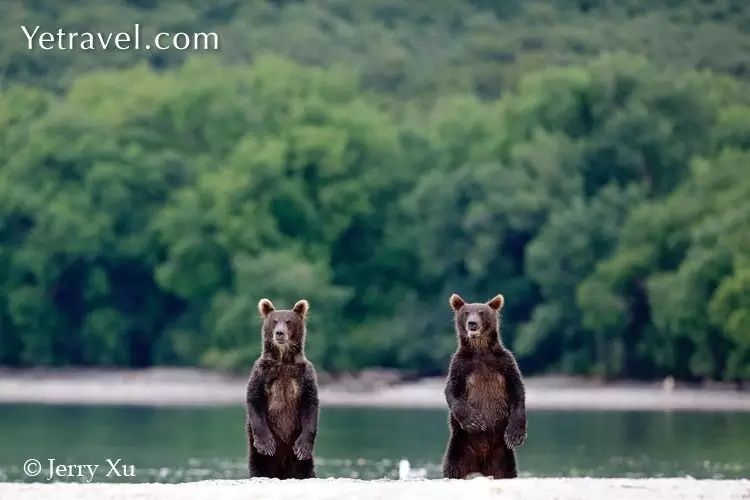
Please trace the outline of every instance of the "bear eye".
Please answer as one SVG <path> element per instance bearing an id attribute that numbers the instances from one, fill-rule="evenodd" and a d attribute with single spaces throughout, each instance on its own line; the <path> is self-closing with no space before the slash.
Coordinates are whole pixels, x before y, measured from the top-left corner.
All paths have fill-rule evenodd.
<path id="1" fill-rule="evenodd" d="M 479 311 L 479 316 L 483 318 L 484 316 L 484 311 Z"/>
<path id="2" fill-rule="evenodd" d="M 272 323 L 273 326 L 276 326 L 278 322 L 278 320 L 273 320 Z"/>
<path id="3" fill-rule="evenodd" d="M 286 324 L 288 327 L 291 326 L 291 322 L 292 324 L 291 320 L 286 320 Z"/>

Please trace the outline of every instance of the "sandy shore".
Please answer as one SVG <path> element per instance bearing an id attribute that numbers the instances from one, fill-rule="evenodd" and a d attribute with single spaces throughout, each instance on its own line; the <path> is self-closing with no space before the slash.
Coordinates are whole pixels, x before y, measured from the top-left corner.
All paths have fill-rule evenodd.
<path id="1" fill-rule="evenodd" d="M 637 479 L 592 479 L 582 478 L 554 479 L 520 479 L 509 481 L 495 481 L 480 479 L 468 481 L 446 480 L 414 481 L 363 481 L 347 479 L 318 479 L 299 481 L 255 480 L 233 481 L 206 481 L 194 483 L 166 484 L 30 484 L 7 483 L 0 484 L 0 498 L 23 500 L 54 498 L 58 500 L 180 499 L 189 500 L 207 499 L 238 500 L 314 499 L 405 500 L 453 500 L 457 498 L 518 500 L 543 499 L 647 500 L 652 499 L 719 499 L 723 500 L 746 499 L 750 496 L 750 480 Z"/>
<path id="2" fill-rule="evenodd" d="M 0 370 L 0 402 L 17 402 L 59 404 L 109 404 L 192 406 L 244 404 L 245 379 L 192 369 L 159 368 L 143 370 Z M 667 391 L 659 384 L 625 384 L 602 385 L 583 380 L 561 377 L 527 378 L 527 408 L 534 409 L 698 410 L 750 411 L 750 392 L 719 388 L 675 388 Z M 368 382 L 346 380 L 332 381 L 321 386 L 321 404 L 329 406 L 362 406 L 444 408 L 443 378 L 431 378 L 402 383 L 387 377 L 375 377 Z"/>

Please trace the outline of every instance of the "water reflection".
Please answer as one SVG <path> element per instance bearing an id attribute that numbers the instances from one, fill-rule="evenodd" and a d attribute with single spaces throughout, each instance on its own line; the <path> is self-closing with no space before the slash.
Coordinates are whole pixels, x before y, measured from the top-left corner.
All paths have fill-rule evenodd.
<path id="1" fill-rule="evenodd" d="M 0 481 L 28 481 L 21 468 L 25 459 L 36 458 L 43 462 L 54 457 L 58 463 L 101 464 L 109 457 L 137 465 L 137 481 L 180 482 L 207 479 L 234 479 L 246 477 L 244 422 L 244 409 L 237 407 L 205 408 L 149 408 L 27 405 L 0 405 L 0 428 L 4 437 L 0 452 Z M 733 478 L 750 476 L 750 457 L 745 449 L 750 439 L 750 413 L 665 412 L 543 411 L 529 414 L 529 438 L 518 454 L 521 476 L 665 477 L 690 475 L 699 478 Z M 414 468 L 424 468 L 428 477 L 440 477 L 440 461 L 447 438 L 446 414 L 441 410 L 326 408 L 322 411 L 315 458 L 319 477 L 398 478 L 398 461 L 406 457 Z"/>

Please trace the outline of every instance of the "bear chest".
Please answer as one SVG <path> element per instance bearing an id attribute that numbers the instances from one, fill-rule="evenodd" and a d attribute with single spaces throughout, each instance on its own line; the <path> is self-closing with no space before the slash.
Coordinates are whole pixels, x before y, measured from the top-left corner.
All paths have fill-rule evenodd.
<path id="1" fill-rule="evenodd" d="M 508 412 L 507 390 L 505 378 L 498 372 L 484 367 L 480 367 L 469 374 L 466 380 L 467 402 L 474 408 L 481 412 L 487 422 L 494 422 L 507 416 Z"/>
<path id="2" fill-rule="evenodd" d="M 292 437 L 293 432 L 298 428 L 298 414 L 300 395 L 300 386 L 298 380 L 290 376 L 282 375 L 266 385 L 267 408 L 267 417 L 269 425 L 283 441 L 288 442 Z"/>

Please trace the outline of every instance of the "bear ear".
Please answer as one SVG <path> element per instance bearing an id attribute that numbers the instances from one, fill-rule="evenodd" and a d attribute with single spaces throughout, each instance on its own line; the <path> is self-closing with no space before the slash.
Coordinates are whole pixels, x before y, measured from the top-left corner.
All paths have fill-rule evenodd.
<path id="1" fill-rule="evenodd" d="M 258 306 L 259 311 L 262 317 L 266 318 L 268 314 L 274 311 L 275 309 L 273 305 L 269 299 L 264 298 L 259 301 Z"/>
<path id="2" fill-rule="evenodd" d="M 306 299 L 301 299 L 294 305 L 293 310 L 295 312 L 299 314 L 304 318 L 305 318 L 309 309 L 309 304 Z"/>
<path id="3" fill-rule="evenodd" d="M 487 303 L 488 306 L 494 310 L 498 311 L 503 307 L 504 303 L 504 298 L 502 294 L 498 294 L 488 302 Z"/>
<path id="4" fill-rule="evenodd" d="M 465 302 L 457 293 L 456 295 L 455 293 L 451 295 L 449 302 L 451 307 L 454 311 L 458 311 L 464 304 L 465 306 Z"/>

